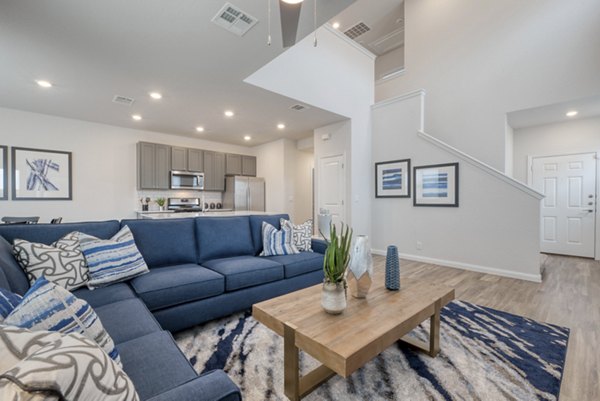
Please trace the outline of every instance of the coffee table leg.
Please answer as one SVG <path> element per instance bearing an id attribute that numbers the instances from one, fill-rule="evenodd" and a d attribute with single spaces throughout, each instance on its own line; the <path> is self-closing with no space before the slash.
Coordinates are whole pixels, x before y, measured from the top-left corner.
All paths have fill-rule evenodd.
<path id="1" fill-rule="evenodd" d="M 439 352 L 440 350 L 440 320 L 441 300 L 436 300 L 434 307 L 434 313 L 430 319 L 430 344 L 429 355 L 434 358 Z"/>
<path id="2" fill-rule="evenodd" d="M 296 327 L 292 325 L 284 323 L 284 393 L 292 401 L 300 401 L 300 387 L 299 358 L 299 351 L 295 344 L 295 331 Z"/>

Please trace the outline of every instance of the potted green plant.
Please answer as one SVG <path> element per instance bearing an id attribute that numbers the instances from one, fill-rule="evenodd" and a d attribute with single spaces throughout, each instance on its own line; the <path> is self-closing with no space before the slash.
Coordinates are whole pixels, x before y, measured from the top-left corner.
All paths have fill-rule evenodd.
<path id="1" fill-rule="evenodd" d="M 339 235 L 334 224 L 330 224 L 330 237 L 324 257 L 324 262 L 323 267 L 325 279 L 324 280 L 321 300 L 321 304 L 325 311 L 331 314 L 341 314 L 347 305 L 346 298 L 346 272 L 350 259 L 350 250 L 353 232 L 350 227 L 342 223 Z"/>
<path id="2" fill-rule="evenodd" d="M 156 202 L 159 207 L 159 211 L 163 211 L 166 200 L 166 199 L 161 197 L 156 199 Z"/>

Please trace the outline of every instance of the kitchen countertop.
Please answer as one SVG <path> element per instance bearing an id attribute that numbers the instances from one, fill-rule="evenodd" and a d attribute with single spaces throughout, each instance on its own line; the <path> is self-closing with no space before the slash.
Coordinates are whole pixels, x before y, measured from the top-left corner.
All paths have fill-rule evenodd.
<path id="1" fill-rule="evenodd" d="M 172 213 L 167 212 L 157 213 L 138 212 L 138 218 L 145 219 L 164 219 L 183 218 L 206 217 L 221 217 L 242 216 L 259 215 L 263 215 L 278 214 L 276 213 L 267 212 L 259 211 L 214 211 L 210 212 L 200 212 L 178 213 Z"/>

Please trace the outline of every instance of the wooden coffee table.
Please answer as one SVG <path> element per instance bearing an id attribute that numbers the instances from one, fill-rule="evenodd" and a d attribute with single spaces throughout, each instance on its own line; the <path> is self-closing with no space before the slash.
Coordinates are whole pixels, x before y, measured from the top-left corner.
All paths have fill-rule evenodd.
<path id="1" fill-rule="evenodd" d="M 347 377 L 397 341 L 402 341 L 435 357 L 440 349 L 440 309 L 455 298 L 454 288 L 424 282 L 404 280 L 400 291 L 385 290 L 383 272 L 376 272 L 373 285 L 366 299 L 355 299 L 348 293 L 348 308 L 340 315 L 329 315 L 321 307 L 320 302 L 322 285 L 317 285 L 253 305 L 253 317 L 284 338 L 284 382 L 285 396 L 294 401 L 299 400 L 336 374 Z M 431 319 L 429 344 L 403 337 L 427 319 Z M 319 360 L 323 364 L 302 377 L 299 370 L 299 349 Z"/>

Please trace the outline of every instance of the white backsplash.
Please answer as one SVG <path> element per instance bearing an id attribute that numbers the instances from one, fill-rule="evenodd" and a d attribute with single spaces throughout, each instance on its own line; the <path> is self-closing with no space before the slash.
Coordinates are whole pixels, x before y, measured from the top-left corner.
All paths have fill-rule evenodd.
<path id="1" fill-rule="evenodd" d="M 149 205 L 149 211 L 157 211 L 159 208 L 155 201 L 156 199 L 161 197 L 166 199 L 170 197 L 173 198 L 199 198 L 206 203 L 222 203 L 222 193 L 220 192 L 199 191 L 171 190 L 143 190 L 137 192 L 138 203 L 137 204 L 136 210 L 142 210 L 140 199 L 148 197 L 152 200 Z"/>

